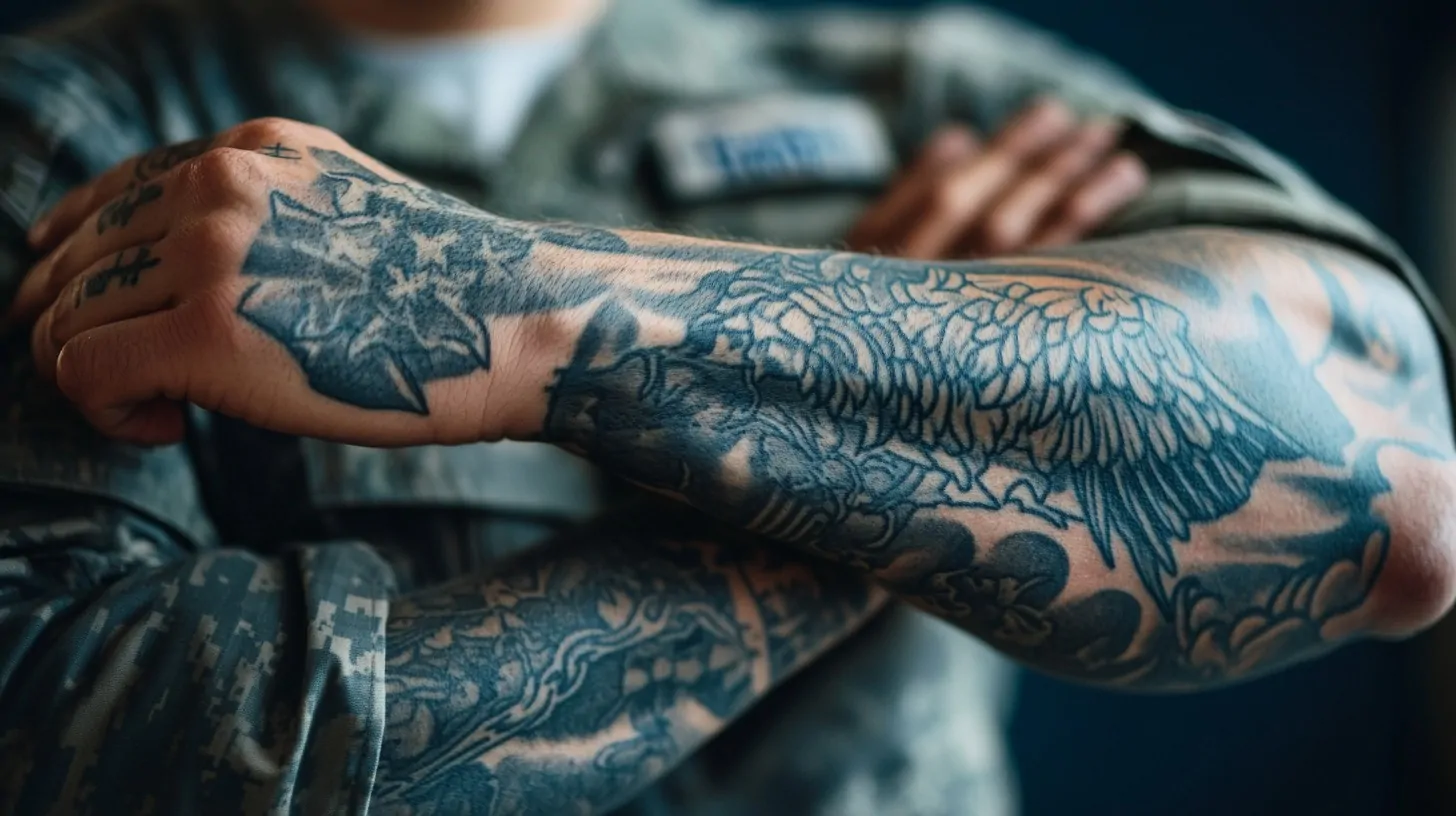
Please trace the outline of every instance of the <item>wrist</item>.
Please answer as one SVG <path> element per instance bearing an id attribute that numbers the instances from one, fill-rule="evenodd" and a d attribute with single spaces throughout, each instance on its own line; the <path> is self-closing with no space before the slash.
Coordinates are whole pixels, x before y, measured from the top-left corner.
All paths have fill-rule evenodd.
<path id="1" fill-rule="evenodd" d="M 545 425 L 551 388 L 559 370 L 569 364 L 606 288 L 601 270 L 588 269 L 579 254 L 537 238 L 541 226 L 499 219 L 492 225 L 503 242 L 524 241 L 531 247 L 495 269 L 485 269 L 486 281 L 480 303 L 472 304 L 489 339 L 489 361 L 485 369 L 467 379 L 467 396 L 459 406 L 472 419 L 468 441 L 539 440 Z"/>
<path id="2" fill-rule="evenodd" d="M 480 413 L 479 438 L 484 441 L 506 439 L 524 441 L 540 439 L 545 428 L 552 388 L 559 371 L 569 364 L 590 316 L 583 308 L 577 307 L 504 320 L 497 336 L 499 341 Z"/>

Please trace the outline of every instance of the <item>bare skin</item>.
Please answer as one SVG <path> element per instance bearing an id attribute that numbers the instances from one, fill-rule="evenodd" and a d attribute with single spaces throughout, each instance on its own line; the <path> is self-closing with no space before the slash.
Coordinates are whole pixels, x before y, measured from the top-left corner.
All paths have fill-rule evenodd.
<path id="1" fill-rule="evenodd" d="M 1043 100 L 1028 107 L 988 140 L 961 125 L 942 128 L 882 199 L 869 209 L 848 236 L 848 247 L 854 251 L 917 259 L 976 259 L 1036 248 L 1067 245 L 1087 237 L 1146 187 L 1147 171 L 1139 157 L 1118 149 L 1121 126 L 1110 120 L 1079 122 L 1071 110 L 1055 100 Z"/>

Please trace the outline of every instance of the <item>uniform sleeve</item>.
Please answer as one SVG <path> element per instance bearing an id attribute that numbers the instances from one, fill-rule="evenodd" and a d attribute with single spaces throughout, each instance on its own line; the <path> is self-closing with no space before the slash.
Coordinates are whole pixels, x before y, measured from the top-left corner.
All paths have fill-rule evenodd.
<path id="1" fill-rule="evenodd" d="M 71 187 L 149 146 L 140 99 L 115 74 L 61 42 L 41 42 L 18 38 L 0 38 L 0 238 L 6 251 L 0 254 L 0 301 L 9 302 L 30 260 L 21 250 L 23 231 Z"/>
<path id="2" fill-rule="evenodd" d="M 86 498 L 51 492 L 23 497 L 8 491 L 0 495 L 0 786 L 0 813 L 364 813 L 373 784 L 384 727 L 384 633 L 392 582 L 386 566 L 364 545 L 334 544 L 298 548 L 268 559 L 241 550 L 188 551 L 166 528 L 135 512 Z"/>
<path id="3" fill-rule="evenodd" d="M 993 130 L 1036 96 L 1055 95 L 1083 113 L 1115 115 L 1130 123 L 1125 146 L 1143 156 L 1153 173 L 1146 193 L 1102 229 L 1104 235 L 1121 235 L 1176 226 L 1220 226 L 1270 229 L 1306 235 L 1366 254 L 1398 273 L 1414 289 L 1440 334 L 1451 364 L 1451 328 L 1420 274 L 1392 240 L 1327 193 L 1290 162 L 1234 128 L 1206 116 L 1174 108 L 1152 95 L 1116 67 L 1094 56 L 1072 49 L 1056 38 L 989 11 L 972 8 L 949 8 L 921 16 L 905 29 L 903 42 L 911 119 L 939 122 L 959 118 Z"/>
<path id="4" fill-rule="evenodd" d="M 95 434 L 31 366 L 25 331 L 0 336 L 0 813 L 363 813 L 375 778 L 383 729 L 383 636 L 393 575 L 369 547 L 344 543 L 285 549 L 267 557 L 218 547 L 187 447 L 146 450 L 116 444 Z M 32 260 L 22 237 L 29 224 L 67 189 L 149 145 L 138 103 L 120 81 L 60 46 L 0 41 L 0 304 L 7 304 Z"/>

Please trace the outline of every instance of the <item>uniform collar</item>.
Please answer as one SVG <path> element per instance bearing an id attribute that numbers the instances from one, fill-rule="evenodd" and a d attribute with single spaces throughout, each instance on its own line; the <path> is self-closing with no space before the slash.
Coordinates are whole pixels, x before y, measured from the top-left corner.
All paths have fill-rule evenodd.
<path id="1" fill-rule="evenodd" d="M 417 102 L 374 77 L 359 75 L 327 25 L 293 0 L 199 0 L 229 7 L 237 24 L 249 26 L 256 48 L 252 58 L 255 77 L 267 86 L 273 113 L 337 131 L 365 152 L 399 164 L 457 170 L 474 175 L 489 175 L 453 131 Z M 570 94 L 624 97 L 700 98 L 774 84 L 772 62 L 762 58 L 763 22 L 751 13 L 698 0 L 613 0 L 575 60 L 537 102 L 544 102 L 560 86 L 570 87 Z"/>
<path id="2" fill-rule="evenodd" d="M 612 0 L 577 61 L 617 82 L 643 90 L 701 91 L 721 88 L 736 76 L 752 72 L 760 60 L 755 59 L 762 23 L 749 12 L 725 8 L 699 0 Z M 360 104 L 346 97 L 358 94 L 357 77 L 349 76 L 348 62 L 327 24 L 293 0 L 212 0 L 228 7 L 252 29 L 271 65 L 259 64 L 277 76 L 274 92 L 284 106 L 317 122 L 320 115 L 341 116 Z M 335 91 L 332 106 L 317 97 L 326 85 Z M 371 89 L 370 97 L 385 92 L 386 88 Z"/>

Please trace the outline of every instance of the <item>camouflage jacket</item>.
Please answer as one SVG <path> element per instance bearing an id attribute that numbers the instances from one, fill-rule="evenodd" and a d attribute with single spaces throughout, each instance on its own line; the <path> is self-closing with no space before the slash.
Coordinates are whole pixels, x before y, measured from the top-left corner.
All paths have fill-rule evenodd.
<path id="1" fill-rule="evenodd" d="M 501 215 L 638 226 L 796 246 L 833 246 L 902 161 L 940 124 L 958 119 L 990 132 L 1035 95 L 1053 93 L 1083 112 L 1122 115 L 1133 125 L 1126 140 L 1154 169 L 1150 190 L 1105 230 L 1118 234 L 1185 224 L 1271 227 L 1327 239 L 1371 253 L 1421 286 L 1395 247 L 1280 158 L 1230 128 L 1161 104 L 1112 67 L 999 16 L 971 8 L 878 17 L 828 11 L 778 16 L 700 6 L 693 0 L 620 0 L 576 61 L 547 89 L 503 162 L 475 161 L 451 127 L 415 100 L 351 66 L 303 13 L 286 2 L 133 0 L 0 46 L 0 303 L 7 302 L 30 263 L 23 230 L 69 187 L 136 153 L 270 114 L 321 124 L 402 171 Z M 508 557 L 637 498 L 556 449 L 526 444 L 379 451 L 283 437 L 197 414 L 186 446 L 141 451 L 101 440 L 30 372 L 23 338 L 11 336 L 0 352 L 0 747 L 0 806 L 6 813 L 359 812 L 369 809 L 391 718 L 386 632 L 392 600 L 460 575 L 491 576 Z M 625 804 L 623 813 L 996 814 L 1014 810 L 1013 776 L 998 733 L 1007 702 L 1007 666 L 973 641 L 917 615 L 895 609 L 776 691 L 743 720 Z M 687 132 L 705 134 L 726 117 L 747 135 L 784 103 L 828 105 L 884 149 L 819 163 L 781 142 L 711 159 L 677 156 Z M 440 811 L 575 812 L 583 799 L 553 799 L 522 769 L 519 780 L 438 766 L 418 773 Z M 641 789 L 644 759 L 629 769 L 602 766 L 607 785 Z"/>

